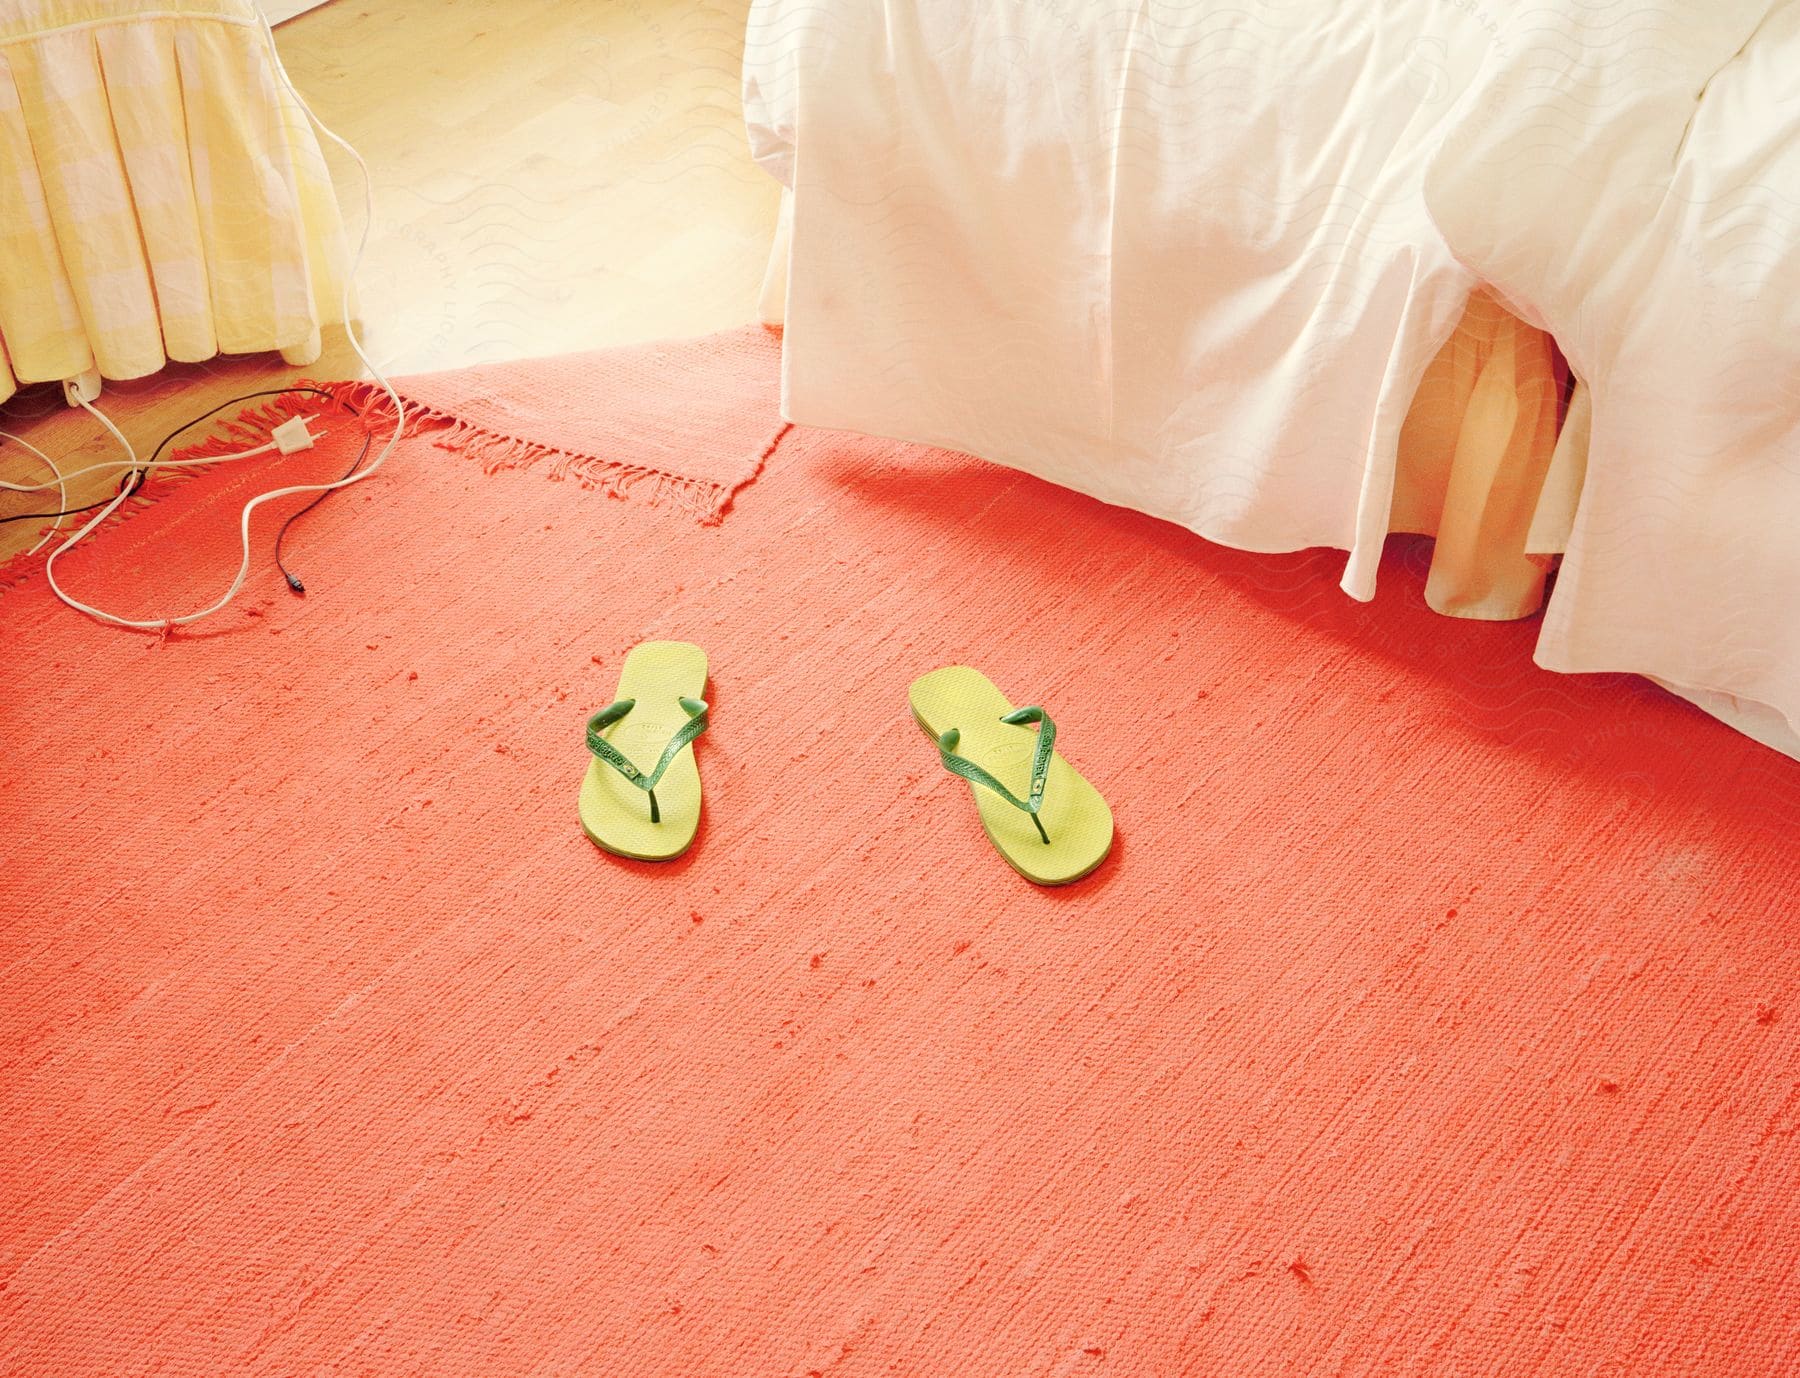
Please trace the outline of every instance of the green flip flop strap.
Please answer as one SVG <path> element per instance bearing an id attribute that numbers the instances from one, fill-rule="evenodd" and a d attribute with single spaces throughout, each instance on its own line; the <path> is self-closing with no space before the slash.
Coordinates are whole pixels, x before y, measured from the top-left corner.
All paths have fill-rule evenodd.
<path id="1" fill-rule="evenodd" d="M 670 739 L 653 770 L 647 773 L 642 771 L 601 735 L 602 731 L 627 715 L 635 707 L 636 699 L 618 700 L 592 716 L 587 723 L 587 747 L 593 754 L 617 771 L 628 781 L 649 795 L 652 823 L 660 822 L 660 811 L 654 791 L 669 766 L 680 751 L 707 730 L 709 706 L 702 700 L 681 697 L 678 701 L 690 718 Z"/>
<path id="2" fill-rule="evenodd" d="M 1010 725 L 1039 724 L 1038 739 L 1032 763 L 1028 798 L 1020 799 L 987 770 L 955 752 L 961 733 L 953 727 L 936 738 L 942 765 L 952 773 L 997 794 L 1012 806 L 1030 815 L 1042 839 L 1048 844 L 1049 839 L 1037 815 L 1041 808 L 1056 736 L 1056 725 L 1041 706 L 1029 706 L 1004 714 L 1000 720 Z"/>

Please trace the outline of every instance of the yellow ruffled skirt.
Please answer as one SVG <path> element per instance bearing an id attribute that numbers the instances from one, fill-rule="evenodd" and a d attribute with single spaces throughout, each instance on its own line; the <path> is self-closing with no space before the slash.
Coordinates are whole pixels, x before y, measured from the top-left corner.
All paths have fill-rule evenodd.
<path id="1" fill-rule="evenodd" d="M 0 401 L 23 383 L 64 380 L 92 371 L 116 380 L 152 374 L 169 360 L 200 361 L 221 353 L 283 352 L 295 363 L 317 356 L 321 327 L 341 320 L 341 286 L 347 258 L 341 217 L 326 165 L 306 116 L 281 81 L 252 0 L 163 0 L 137 7 L 114 0 L 14 0 L 0 8 Z"/>

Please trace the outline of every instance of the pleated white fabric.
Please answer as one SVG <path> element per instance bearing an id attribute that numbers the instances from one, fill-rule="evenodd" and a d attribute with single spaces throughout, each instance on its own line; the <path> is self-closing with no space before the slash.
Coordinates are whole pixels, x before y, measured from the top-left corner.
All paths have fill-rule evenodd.
<path id="1" fill-rule="evenodd" d="M 1080 7 L 931 3 L 820 7 L 809 0 L 759 0 L 750 17 L 744 92 L 753 153 L 792 193 L 783 401 L 792 420 L 948 445 L 1179 523 L 1232 547 L 1272 552 L 1327 545 L 1349 551 L 1344 589 L 1371 598 L 1384 539 L 1395 529 L 1437 535 L 1446 547 L 1432 602 L 1469 617 L 1519 617 L 1540 605 L 1546 562 L 1525 557 L 1525 538 L 1554 443 L 1559 390 L 1550 342 L 1485 299 L 1429 219 L 1420 174 L 1461 89 L 1486 59 L 1487 35 L 1452 7 L 1425 0 L 1331 9 L 1285 0 L 1219 7 L 1106 0 Z"/>
<path id="2" fill-rule="evenodd" d="M 1570 672 L 1629 670 L 1648 675 L 1780 749 L 1800 755 L 1800 256 L 1800 4 L 1793 0 L 1658 0 L 1658 4 L 1586 5 L 1563 2 L 1522 7 L 1507 34 L 1507 52 L 1468 90 L 1469 118 L 1458 122 L 1425 176 L 1427 205 L 1459 254 L 1529 319 L 1552 329 L 1585 387 L 1585 453 L 1574 456 L 1582 493 L 1537 651 L 1540 665 Z"/>
<path id="3" fill-rule="evenodd" d="M 1399 529 L 1438 537 L 1427 596 L 1439 610 L 1474 617 L 1518 617 L 1540 606 L 1551 555 L 1564 555 L 1537 650 L 1540 664 L 1563 671 L 1637 671 L 1713 707 L 1728 700 L 1800 732 L 1800 405 L 1800 212 L 1800 0 L 1693 0 L 1599 5 L 1572 0 L 1512 8 L 1412 0 L 1356 4 L 1301 0 L 1092 0 L 1080 5 L 914 0 L 847 5 L 755 0 L 748 32 L 744 93 L 753 154 L 792 190 L 783 399 L 789 419 L 964 449 L 1249 550 L 1346 549 L 1343 589 L 1370 598 L 1385 536 Z M 1561 367 L 1543 330 L 1559 340 L 1581 380 L 1573 431 L 1556 447 Z"/>

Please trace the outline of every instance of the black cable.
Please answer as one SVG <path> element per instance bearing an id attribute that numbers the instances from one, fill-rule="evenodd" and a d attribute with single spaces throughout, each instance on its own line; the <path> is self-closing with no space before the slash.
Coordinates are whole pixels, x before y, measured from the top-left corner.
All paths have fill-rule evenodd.
<path id="1" fill-rule="evenodd" d="M 96 510 L 109 504 L 117 499 L 119 495 L 116 491 L 113 496 L 84 506 L 59 512 L 24 513 L 0 518 L 0 524 L 30 520 L 51 520 Z M 121 483 L 132 484 L 133 493 L 140 486 L 145 475 L 143 470 L 131 470 L 124 477 Z"/>
<path id="2" fill-rule="evenodd" d="M 277 567 L 292 590 L 297 594 L 302 594 L 306 591 L 303 583 L 287 568 L 282 559 L 282 547 L 289 528 L 294 522 L 311 511 L 334 492 L 342 490 L 329 489 L 315 495 L 311 501 L 284 521 L 278 532 L 275 545 L 275 560 Z M 368 453 L 373 435 L 365 430 L 364 439 L 355 457 L 338 481 L 347 478 L 359 468 Z"/>
<path id="3" fill-rule="evenodd" d="M 256 391 L 223 401 L 211 409 L 187 421 L 163 438 L 146 462 L 153 464 L 178 436 L 228 407 L 264 397 L 300 393 L 334 398 L 353 415 L 360 415 L 359 410 L 328 389 L 296 385 L 287 387 Z M 342 490 L 332 489 L 320 493 L 303 508 L 286 519 L 277 535 L 275 556 L 277 565 L 290 587 L 297 593 L 304 593 L 304 585 L 282 564 L 281 547 L 288 528 L 295 520 L 309 512 L 333 492 Z M 95 510 L 118 500 L 121 494 L 116 492 L 113 497 L 62 512 L 24 513 L 0 518 L 0 524 L 29 520 L 54 520 Z M 148 480 L 149 469 L 133 468 L 125 474 L 124 483 L 130 485 L 124 495 L 135 494 Z M 342 477 L 347 477 L 359 467 L 368 452 L 372 437 L 366 433 L 357 456 Z"/>

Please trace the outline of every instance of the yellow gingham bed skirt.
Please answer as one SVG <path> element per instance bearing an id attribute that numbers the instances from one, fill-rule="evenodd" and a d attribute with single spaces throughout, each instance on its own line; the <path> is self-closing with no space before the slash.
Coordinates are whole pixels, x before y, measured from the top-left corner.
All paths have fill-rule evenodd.
<path id="1" fill-rule="evenodd" d="M 251 0 L 166 0 L 142 5 L 109 0 L 12 0 L 0 6 L 0 402 L 23 383 L 63 380 L 94 369 L 110 380 L 143 376 L 174 360 L 198 362 L 222 352 L 305 351 L 321 327 L 341 320 L 340 292 L 347 257 L 339 209 L 314 131 L 277 74 Z"/>

